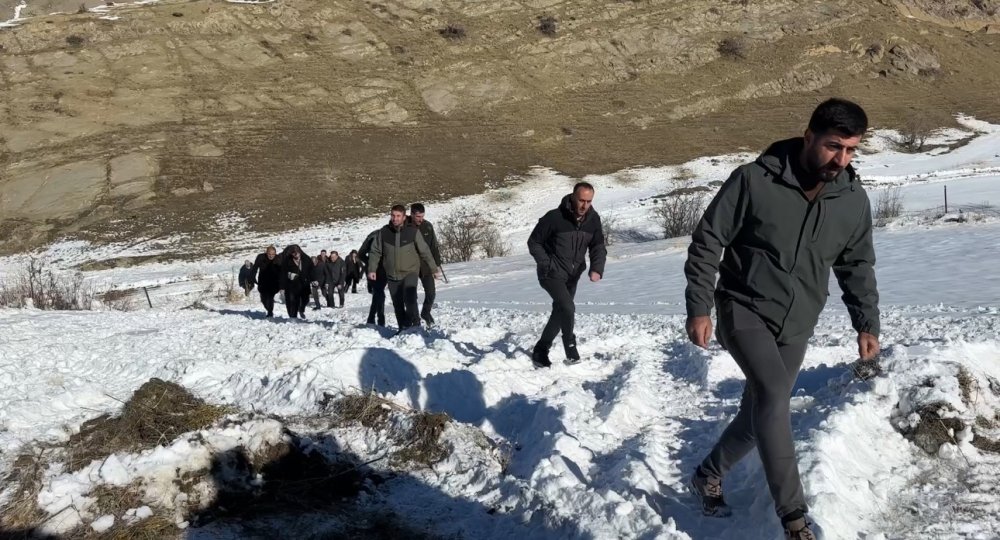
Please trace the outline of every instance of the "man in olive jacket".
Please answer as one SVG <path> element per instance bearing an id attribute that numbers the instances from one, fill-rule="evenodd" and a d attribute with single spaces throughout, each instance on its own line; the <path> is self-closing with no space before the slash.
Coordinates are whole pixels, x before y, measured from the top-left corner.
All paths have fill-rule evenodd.
<path id="1" fill-rule="evenodd" d="M 442 264 L 442 260 L 435 231 L 432 224 L 425 219 L 425 206 L 421 203 L 412 203 L 410 207 L 410 216 L 406 220 L 418 229 L 427 245 L 436 264 L 440 268 Z M 426 263 L 422 263 L 418 276 L 424 291 L 424 298 L 419 316 L 430 326 L 435 323 L 431 312 L 436 295 L 436 287 L 434 273 Z"/>
<path id="2" fill-rule="evenodd" d="M 417 228 L 406 222 L 406 208 L 401 205 L 392 206 L 390 221 L 387 225 L 378 230 L 377 237 L 372 243 L 368 269 L 377 268 L 381 265 L 385 271 L 388 287 L 395 311 L 399 332 L 420 324 L 417 309 L 417 283 L 421 262 L 427 264 L 435 278 L 440 277 L 440 272 L 427 245 Z M 370 272 L 368 278 L 374 282 L 377 278 L 377 272 Z"/>
<path id="3" fill-rule="evenodd" d="M 879 315 L 870 201 L 850 163 L 869 123 L 861 106 L 845 100 L 831 99 L 815 108 L 804 136 L 774 143 L 755 160 L 736 169 L 714 197 L 693 234 L 685 266 L 687 330 L 691 342 L 706 348 L 712 335 L 711 311 L 714 305 L 719 325 L 714 335 L 735 360 L 747 378 L 739 412 L 691 478 L 692 490 L 700 497 L 706 515 L 729 515 L 721 489 L 721 478 L 754 447 L 758 449 L 774 503 L 789 538 L 812 538 L 791 434 L 789 399 L 810 338 L 827 299 L 831 267 L 839 283 L 858 341 L 859 357 L 869 361 L 879 352 Z"/>
<path id="4" fill-rule="evenodd" d="M 600 216 L 592 206 L 595 190 L 591 184 L 582 182 L 575 185 L 572 193 L 563 197 L 559 207 L 548 212 L 539 220 L 530 235 L 527 243 L 529 251 L 537 265 L 537 273 L 540 285 L 553 299 L 552 312 L 539 340 L 532 351 L 532 362 L 537 367 L 549 367 L 551 363 L 548 357 L 549 350 L 557 334 L 561 331 L 567 365 L 580 362 L 574 331 L 575 315 L 574 297 L 579 279 L 587 267 L 585 257 L 589 252 L 590 260 L 590 280 L 595 283 L 602 279 L 606 258 L 606 249 Z"/>

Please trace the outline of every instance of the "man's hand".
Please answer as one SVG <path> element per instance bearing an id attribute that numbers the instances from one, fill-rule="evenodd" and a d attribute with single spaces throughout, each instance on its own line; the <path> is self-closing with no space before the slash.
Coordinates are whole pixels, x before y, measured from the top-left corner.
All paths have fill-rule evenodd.
<path id="1" fill-rule="evenodd" d="M 877 337 L 867 332 L 860 332 L 857 339 L 859 348 L 859 355 L 862 360 L 867 361 L 872 360 L 877 356 L 880 351 L 880 345 Z"/>
<path id="2" fill-rule="evenodd" d="M 601 275 L 595 272 L 590 272 L 590 280 L 593 282 L 598 282 L 602 279 Z"/>
<path id="3" fill-rule="evenodd" d="M 443 279 L 443 272 L 439 266 L 435 271 L 433 275 L 434 280 L 439 280 Z"/>
<path id="4" fill-rule="evenodd" d="M 368 279 L 372 281 L 374 281 L 378 278 L 377 277 L 375 272 L 370 272 L 368 275 Z"/>
<path id="5" fill-rule="evenodd" d="M 712 324 L 710 316 L 696 316 L 688 318 L 686 326 L 687 333 L 689 338 L 692 343 L 699 347 L 707 349 L 710 338 L 712 334 Z"/>

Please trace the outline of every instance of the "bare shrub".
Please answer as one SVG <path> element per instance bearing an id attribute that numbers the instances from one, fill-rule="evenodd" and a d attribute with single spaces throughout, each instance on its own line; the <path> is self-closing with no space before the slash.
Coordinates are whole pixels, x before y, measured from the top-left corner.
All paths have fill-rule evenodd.
<path id="1" fill-rule="evenodd" d="M 511 250 L 511 245 L 502 238 L 498 227 L 494 224 L 490 223 L 482 233 L 480 246 L 486 258 L 503 257 L 509 255 Z"/>
<path id="2" fill-rule="evenodd" d="M 113 310 L 120 311 L 131 311 L 135 309 L 135 289 L 111 289 L 99 295 L 99 299 L 104 305 Z"/>
<path id="3" fill-rule="evenodd" d="M 698 224 L 707 205 L 707 194 L 703 191 L 687 186 L 676 189 L 665 196 L 654 210 L 655 215 L 662 227 L 664 238 L 669 239 L 692 234 Z"/>
<path id="4" fill-rule="evenodd" d="M 512 201 L 517 197 L 513 190 L 507 189 L 500 189 L 488 192 L 486 197 L 488 202 L 495 203 L 503 203 Z"/>
<path id="5" fill-rule="evenodd" d="M 601 216 L 602 229 L 605 245 L 609 246 L 614 244 L 619 227 L 617 215 L 610 212 Z"/>
<path id="6" fill-rule="evenodd" d="M 438 234 L 442 258 L 446 262 L 463 262 L 472 260 L 478 253 L 488 258 L 508 255 L 511 247 L 502 238 L 502 234 L 497 224 L 482 216 L 479 212 L 466 208 L 459 208 L 444 217 L 438 229 Z"/>
<path id="7" fill-rule="evenodd" d="M 95 295 L 94 291 L 83 282 L 83 274 L 79 272 L 69 274 L 56 272 L 46 267 L 44 262 L 31 257 L 25 265 L 9 280 L 0 285 L 0 307 L 12 307 L 17 308 L 32 307 L 45 310 L 87 310 L 91 308 Z"/>
<path id="8" fill-rule="evenodd" d="M 876 227 L 882 227 L 888 224 L 891 220 L 899 217 L 902 213 L 903 206 L 901 188 L 898 186 L 889 188 L 880 193 L 875 202 L 874 215 L 874 219 Z"/>
<path id="9" fill-rule="evenodd" d="M 539 22 L 537 28 L 542 34 L 553 38 L 557 32 L 557 21 L 555 17 L 551 16 L 544 16 L 539 18 Z"/>
<path id="10" fill-rule="evenodd" d="M 65 38 L 67 44 L 73 47 L 82 47 L 86 40 L 81 36 L 73 34 Z"/>
<path id="11" fill-rule="evenodd" d="M 732 59 L 746 59 L 749 46 L 747 40 L 741 36 L 730 36 L 722 40 L 717 46 L 717 50 L 722 57 Z"/>
<path id="12" fill-rule="evenodd" d="M 453 24 L 448 24 L 445 28 L 439 29 L 438 33 L 443 37 L 450 40 L 460 40 L 466 36 L 466 32 L 463 26 Z"/>
<path id="13" fill-rule="evenodd" d="M 228 272 L 218 276 L 219 288 L 215 291 L 219 299 L 232 303 L 239 302 L 245 298 L 243 291 L 238 285 L 237 277 L 235 272 Z"/>
<path id="14" fill-rule="evenodd" d="M 924 116 L 915 114 L 908 118 L 900 129 L 899 135 L 897 141 L 897 146 L 901 151 L 910 152 L 919 152 L 924 150 L 927 139 L 932 135 L 934 128 L 932 123 Z"/>

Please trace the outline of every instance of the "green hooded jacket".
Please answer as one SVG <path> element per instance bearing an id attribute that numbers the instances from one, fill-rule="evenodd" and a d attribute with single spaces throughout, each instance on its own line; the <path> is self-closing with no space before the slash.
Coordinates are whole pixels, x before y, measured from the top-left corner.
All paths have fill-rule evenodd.
<path id="1" fill-rule="evenodd" d="M 730 299 L 748 307 L 760 316 L 779 343 L 797 343 L 809 340 L 829 295 L 830 269 L 834 271 L 855 330 L 879 336 L 879 315 L 870 201 L 855 170 L 850 165 L 823 188 L 810 203 L 793 172 L 790 160 L 797 160 L 804 142 L 800 137 L 774 143 L 753 162 L 739 166 L 722 186 L 709 205 L 693 234 L 684 270 L 687 280 L 685 295 L 688 317 L 711 315 L 713 304 L 720 306 L 724 300 Z"/>

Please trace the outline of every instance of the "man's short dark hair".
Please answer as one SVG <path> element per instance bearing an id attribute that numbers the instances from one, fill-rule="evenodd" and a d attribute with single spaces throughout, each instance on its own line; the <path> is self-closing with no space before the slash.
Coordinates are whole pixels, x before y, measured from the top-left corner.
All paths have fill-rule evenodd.
<path id="1" fill-rule="evenodd" d="M 421 203 L 414 203 L 410 205 L 410 213 L 425 213 L 425 208 L 423 204 Z"/>
<path id="2" fill-rule="evenodd" d="M 391 212 L 401 212 L 405 214 L 406 212 L 406 207 L 401 204 L 397 204 L 391 207 Z"/>
<path id="3" fill-rule="evenodd" d="M 574 185 L 573 192 L 575 195 L 580 189 L 584 189 L 592 191 L 596 191 L 593 185 L 587 182 L 579 182 Z"/>
<path id="4" fill-rule="evenodd" d="M 862 107 L 855 103 L 841 98 L 830 98 L 816 107 L 810 119 L 808 126 L 809 130 L 816 135 L 820 135 L 830 132 L 837 132 L 842 135 L 850 137 L 863 135 L 868 130 L 868 118 Z"/>

